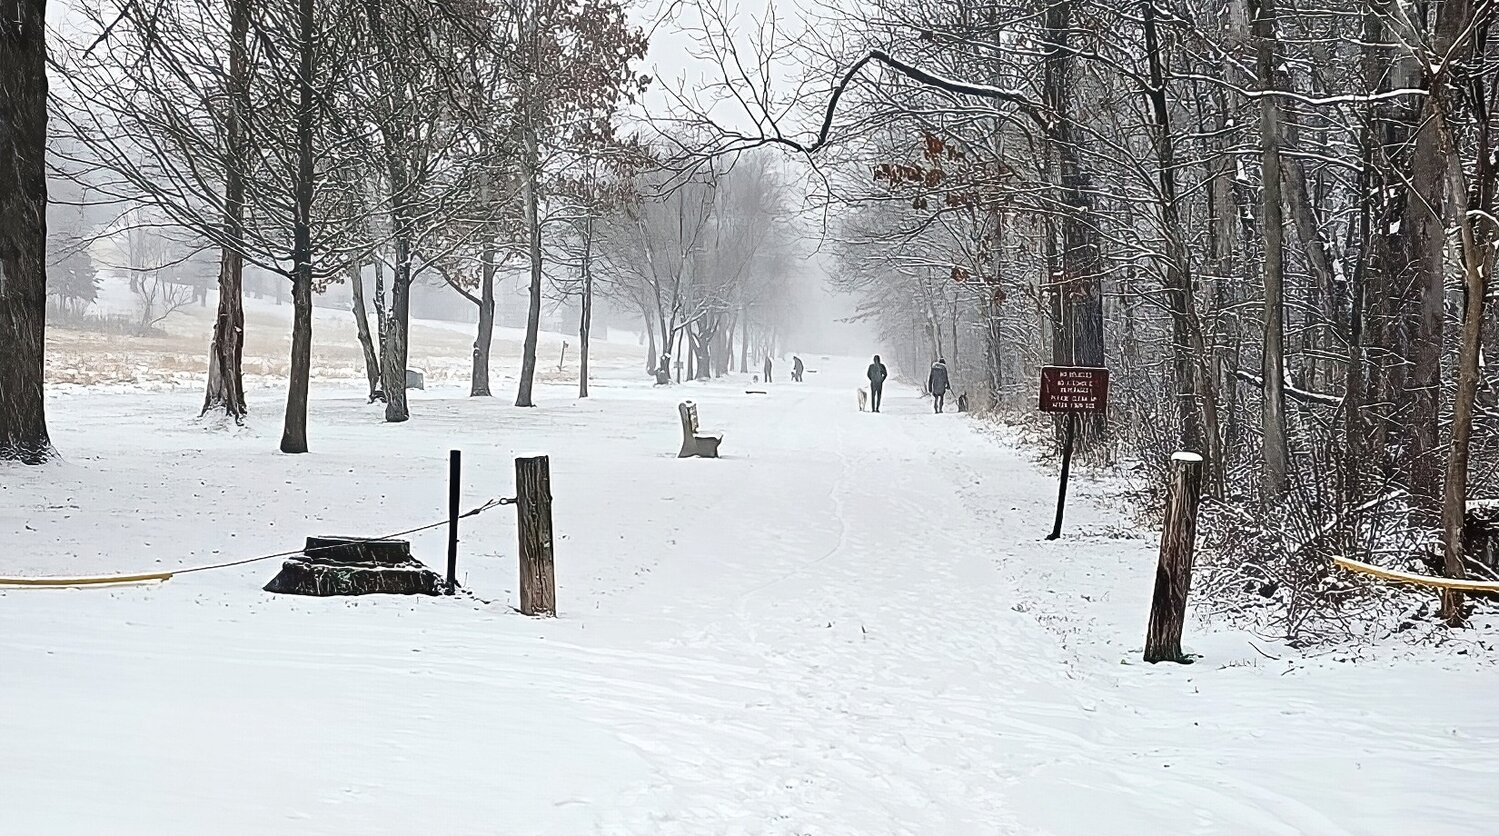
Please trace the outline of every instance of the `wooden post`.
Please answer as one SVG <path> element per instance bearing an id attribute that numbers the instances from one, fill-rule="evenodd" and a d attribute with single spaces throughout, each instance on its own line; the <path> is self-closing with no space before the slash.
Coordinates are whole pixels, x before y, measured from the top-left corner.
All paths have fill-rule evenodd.
<path id="1" fill-rule="evenodd" d="M 1076 411 L 1067 411 L 1066 418 L 1064 440 L 1057 506 L 1052 532 L 1044 539 L 1051 540 L 1057 540 L 1060 536 L 1063 519 L 1074 439 Z"/>
<path id="2" fill-rule="evenodd" d="M 1193 452 L 1177 452 L 1170 459 L 1170 478 L 1156 578 L 1144 652 L 1145 661 L 1153 663 L 1163 661 L 1189 663 L 1180 647 L 1194 555 L 1196 520 L 1201 490 L 1203 457 Z"/>
<path id="3" fill-rule="evenodd" d="M 552 521 L 549 460 L 547 456 L 516 459 L 516 491 L 518 518 L 520 577 L 519 595 L 521 612 L 526 615 L 556 616 L 553 552 L 553 526 Z"/>
<path id="4" fill-rule="evenodd" d="M 460 511 L 460 467 L 461 453 L 457 450 L 451 450 L 450 456 L 449 524 L 448 529 L 448 556 L 446 580 L 446 594 L 451 595 L 456 592 L 456 568 L 458 549 L 458 526 Z"/>

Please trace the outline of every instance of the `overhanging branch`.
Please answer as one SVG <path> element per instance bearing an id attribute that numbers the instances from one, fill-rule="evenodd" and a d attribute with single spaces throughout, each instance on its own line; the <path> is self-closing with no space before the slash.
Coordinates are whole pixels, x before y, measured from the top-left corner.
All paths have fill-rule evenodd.
<path id="1" fill-rule="evenodd" d="M 946 77 L 900 60 L 879 49 L 874 49 L 850 67 L 835 86 L 830 97 L 816 141 L 809 145 L 778 135 L 764 138 L 764 142 L 787 146 L 805 154 L 813 154 L 827 144 L 839 102 L 849 85 L 868 64 L 876 62 L 921 84 L 955 94 L 972 96 L 1012 104 L 1044 128 L 1050 125 L 1044 106 L 1017 90 L 966 82 Z"/>

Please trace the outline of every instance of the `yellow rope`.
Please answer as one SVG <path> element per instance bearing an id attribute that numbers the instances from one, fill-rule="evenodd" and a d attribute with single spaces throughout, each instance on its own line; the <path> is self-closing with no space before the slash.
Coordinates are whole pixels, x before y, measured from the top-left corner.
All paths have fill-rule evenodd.
<path id="1" fill-rule="evenodd" d="M 129 575 L 82 577 L 0 577 L 0 585 L 37 586 L 58 587 L 92 585 L 132 583 L 150 581 L 167 581 L 173 576 L 173 572 L 160 572 Z"/>
<path id="2" fill-rule="evenodd" d="M 1436 588 L 1478 592 L 1499 592 L 1499 581 L 1486 581 L 1450 579 L 1386 569 L 1343 557 L 1334 557 L 1334 563 L 1347 570 L 1363 573 L 1386 580 Z"/>
<path id="3" fill-rule="evenodd" d="M 119 584 L 152 581 L 165 581 L 171 579 L 174 575 L 221 569 L 282 557 L 304 554 L 307 550 L 298 549 L 243 559 L 179 569 L 173 571 L 124 575 L 84 577 L 0 577 L 0 586 L 64 587 L 73 586 Z M 449 524 L 447 519 L 439 522 L 378 537 L 353 539 L 349 542 L 372 542 L 421 532 Z M 516 498 L 496 498 L 459 515 L 460 519 L 471 517 L 495 507 L 516 504 Z M 318 547 L 325 549 L 337 548 L 340 544 Z"/>

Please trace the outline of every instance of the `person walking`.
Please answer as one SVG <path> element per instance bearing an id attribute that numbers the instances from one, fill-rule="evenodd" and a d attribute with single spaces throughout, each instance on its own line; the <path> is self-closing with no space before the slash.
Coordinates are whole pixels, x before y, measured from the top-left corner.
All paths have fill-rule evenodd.
<path id="1" fill-rule="evenodd" d="M 880 412 L 883 385 L 888 376 L 888 372 L 879 355 L 873 355 L 873 361 L 866 371 L 870 386 L 871 411 L 876 413 Z"/>
<path id="2" fill-rule="evenodd" d="M 934 399 L 934 408 L 936 413 L 942 413 L 944 409 L 944 397 L 951 387 L 947 367 L 943 358 L 939 358 L 932 366 L 929 375 L 928 387 Z"/>
<path id="3" fill-rule="evenodd" d="M 771 355 L 767 355 L 765 359 L 763 368 L 764 372 L 764 382 L 768 384 L 772 382 L 772 371 L 773 367 Z"/>
<path id="4" fill-rule="evenodd" d="M 792 380 L 799 383 L 803 381 L 804 369 L 803 361 L 799 357 L 794 355 L 793 360 Z"/>

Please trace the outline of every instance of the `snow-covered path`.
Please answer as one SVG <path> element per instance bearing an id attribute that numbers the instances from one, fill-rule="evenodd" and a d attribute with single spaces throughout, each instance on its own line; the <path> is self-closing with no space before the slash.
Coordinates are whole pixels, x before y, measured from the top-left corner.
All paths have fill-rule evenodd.
<path id="1" fill-rule="evenodd" d="M 652 390 L 633 381 L 601 380 L 586 403 L 548 386 L 536 411 L 435 393 L 416 402 L 412 423 L 386 426 L 362 402 L 329 395 L 314 405 L 311 456 L 274 455 L 276 395 L 256 399 L 256 423 L 241 433 L 206 432 L 191 421 L 193 397 L 70 395 L 52 401 L 53 434 L 69 461 L 39 470 L 0 469 L 0 574 L 118 571 L 198 564 L 285 548 L 319 532 L 373 535 L 442 517 L 446 449 L 464 449 L 469 503 L 509 492 L 513 456 L 541 450 L 553 456 L 560 619 L 536 622 L 513 613 L 514 515 L 502 510 L 468 521 L 460 566 L 477 599 L 299 599 L 261 593 L 274 564 L 182 576 L 160 587 L 0 591 L 0 834 L 1011 834 L 1457 834 L 1481 831 L 1499 810 L 1499 720 L 1489 708 L 1499 678 L 1490 664 L 1469 657 L 1265 660 L 1239 635 L 1188 625 L 1203 660 L 1191 668 L 1136 665 L 1155 558 L 1150 534 L 1116 536 L 1122 522 L 1077 487 L 1065 540 L 1046 544 L 1055 484 L 1016 449 L 893 386 L 883 415 L 855 411 L 856 363 L 812 359 L 808 383 L 752 397 L 730 382 Z M 722 461 L 678 460 L 675 402 L 686 395 L 700 402 L 704 426 L 726 432 Z M 441 563 L 441 534 L 415 540 L 420 557 Z"/>

